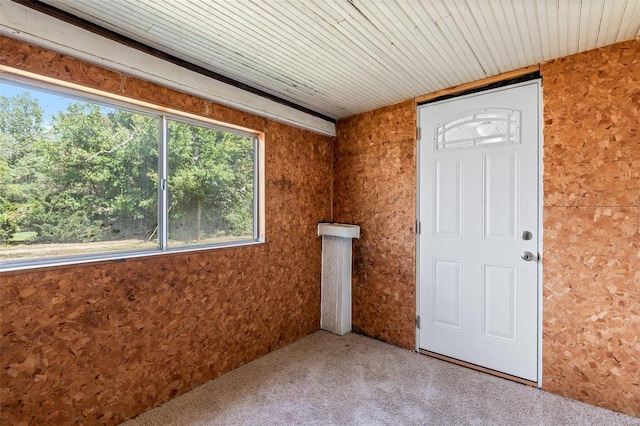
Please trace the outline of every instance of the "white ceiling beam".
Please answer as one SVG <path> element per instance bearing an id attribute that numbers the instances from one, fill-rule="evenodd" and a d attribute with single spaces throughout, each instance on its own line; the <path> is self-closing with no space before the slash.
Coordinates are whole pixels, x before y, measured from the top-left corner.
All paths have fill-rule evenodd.
<path id="1" fill-rule="evenodd" d="M 335 136 L 335 124 L 326 120 L 228 84 L 205 76 L 154 56 L 124 45 L 50 16 L 13 2 L 5 0 L 0 0 L 0 34 L 14 38 L 118 71 L 164 86 L 203 98 L 246 112 L 329 136 Z"/>

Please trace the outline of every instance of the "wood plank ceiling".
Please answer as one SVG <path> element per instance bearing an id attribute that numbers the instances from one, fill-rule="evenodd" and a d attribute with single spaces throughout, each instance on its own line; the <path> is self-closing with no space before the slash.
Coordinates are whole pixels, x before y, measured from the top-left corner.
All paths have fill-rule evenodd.
<path id="1" fill-rule="evenodd" d="M 283 0 L 44 0 L 48 4 L 167 53 L 331 117 L 341 118 L 446 88 L 575 53 L 640 36 L 640 0 Z"/>

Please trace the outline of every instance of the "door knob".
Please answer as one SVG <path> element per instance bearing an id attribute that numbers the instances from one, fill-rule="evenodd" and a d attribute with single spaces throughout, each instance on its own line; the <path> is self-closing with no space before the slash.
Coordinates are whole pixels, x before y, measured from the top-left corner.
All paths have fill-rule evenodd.
<path id="1" fill-rule="evenodd" d="M 521 258 L 526 261 L 530 261 L 534 260 L 535 257 L 534 254 L 528 251 L 525 251 L 521 253 Z"/>

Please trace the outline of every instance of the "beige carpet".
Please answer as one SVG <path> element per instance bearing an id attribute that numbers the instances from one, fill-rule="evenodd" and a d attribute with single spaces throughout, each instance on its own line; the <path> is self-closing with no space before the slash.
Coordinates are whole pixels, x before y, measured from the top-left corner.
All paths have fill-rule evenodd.
<path id="1" fill-rule="evenodd" d="M 640 425 L 639 419 L 563 398 L 543 391 L 430 358 L 371 339 L 353 334 L 340 337 L 324 332 L 317 332 L 297 342 L 246 365 L 124 423 L 128 426 L 159 425 L 434 425 Z"/>

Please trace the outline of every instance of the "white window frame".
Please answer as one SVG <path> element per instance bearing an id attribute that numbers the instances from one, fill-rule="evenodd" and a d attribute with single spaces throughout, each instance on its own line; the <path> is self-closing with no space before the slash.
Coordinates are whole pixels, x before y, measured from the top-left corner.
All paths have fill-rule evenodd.
<path id="1" fill-rule="evenodd" d="M 159 125 L 158 146 L 158 247 L 154 249 L 104 252 L 81 255 L 58 256 L 0 261 L 0 272 L 6 272 L 39 268 L 44 268 L 109 261 L 123 262 L 129 259 L 178 253 L 184 253 L 223 248 L 248 246 L 265 243 L 264 133 L 190 113 L 79 85 L 0 65 L 0 79 L 13 83 L 22 84 L 77 99 L 157 117 Z M 253 239 L 237 241 L 180 246 L 174 248 L 168 247 L 168 219 L 167 208 L 168 190 L 167 186 L 168 132 L 167 124 L 169 119 L 232 133 L 253 139 L 254 144 Z"/>

